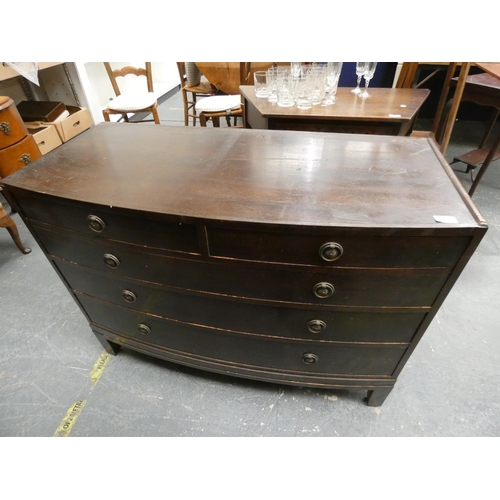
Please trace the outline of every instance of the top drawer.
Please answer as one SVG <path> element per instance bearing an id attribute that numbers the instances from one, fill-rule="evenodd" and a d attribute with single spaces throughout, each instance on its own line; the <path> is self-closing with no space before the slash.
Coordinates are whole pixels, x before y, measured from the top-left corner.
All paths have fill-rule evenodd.
<path id="1" fill-rule="evenodd" d="M 240 259 L 240 260 L 321 266 L 328 265 L 339 267 L 404 268 L 425 268 L 453 267 L 465 250 L 470 241 L 470 236 L 445 235 L 415 236 L 373 235 L 356 234 L 336 229 L 324 234 L 292 234 L 276 232 L 246 231 L 224 228 L 207 228 L 209 250 L 211 257 Z"/>
<path id="2" fill-rule="evenodd" d="M 110 211 L 83 205 L 76 206 L 57 202 L 49 198 L 41 198 L 16 194 L 17 199 L 28 218 L 60 227 L 112 240 L 121 241 L 138 245 L 181 252 L 199 254 L 200 250 L 198 240 L 197 229 L 195 225 L 146 218 L 142 216 L 130 216 Z"/>

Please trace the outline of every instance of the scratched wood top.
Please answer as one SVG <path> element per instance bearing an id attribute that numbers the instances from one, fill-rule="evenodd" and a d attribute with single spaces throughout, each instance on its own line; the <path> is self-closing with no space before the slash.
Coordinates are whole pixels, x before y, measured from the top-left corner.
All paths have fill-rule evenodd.
<path id="1" fill-rule="evenodd" d="M 405 227 L 437 227 L 433 216 L 450 215 L 458 220 L 452 227 L 476 226 L 482 220 L 471 201 L 453 182 L 454 175 L 431 140 L 420 138 L 263 130 L 227 129 L 102 123 L 92 128 L 0 182 L 7 186 L 89 203 L 208 220 L 320 226 Z"/>

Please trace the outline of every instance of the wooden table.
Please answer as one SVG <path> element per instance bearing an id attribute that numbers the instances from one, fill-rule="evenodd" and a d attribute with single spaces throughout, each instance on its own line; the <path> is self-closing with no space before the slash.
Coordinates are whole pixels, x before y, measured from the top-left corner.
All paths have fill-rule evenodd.
<path id="1" fill-rule="evenodd" d="M 273 62 L 252 62 L 248 63 L 234 62 L 195 62 L 195 64 L 208 81 L 220 91 L 230 95 L 235 95 L 239 94 L 239 86 L 242 84 L 253 84 L 253 73 L 256 71 L 266 70 L 273 65 Z"/>
<path id="2" fill-rule="evenodd" d="M 234 376 L 314 388 L 368 390 L 368 405 L 380 406 L 395 384 L 398 376 L 485 233 L 487 225 L 430 138 L 422 138 L 197 127 L 137 127 L 103 122 L 1 181 L 20 214 L 108 352 L 116 354 L 121 345 L 169 361 Z"/>
<path id="3" fill-rule="evenodd" d="M 369 89 L 370 98 L 364 99 L 352 93 L 350 88 L 342 87 L 338 89 L 336 102 L 330 106 L 314 106 L 308 110 L 300 110 L 294 107 L 287 108 L 281 107 L 274 103 L 269 103 L 266 99 L 256 98 L 253 86 L 240 86 L 240 90 L 245 102 L 246 122 L 248 128 L 262 129 L 292 130 L 389 135 L 410 135 L 418 112 L 430 93 L 428 89 L 410 89 L 376 88 Z"/>

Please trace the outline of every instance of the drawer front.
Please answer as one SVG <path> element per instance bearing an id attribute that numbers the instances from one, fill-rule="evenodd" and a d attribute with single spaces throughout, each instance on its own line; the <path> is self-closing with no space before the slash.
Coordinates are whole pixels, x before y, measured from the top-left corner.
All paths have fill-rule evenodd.
<path id="1" fill-rule="evenodd" d="M 111 277 L 109 274 L 101 274 L 64 261 L 56 261 L 57 266 L 73 290 L 108 301 L 116 305 L 160 316 L 172 320 L 220 329 L 268 336 L 327 342 L 331 341 L 358 342 L 410 342 L 425 314 L 420 312 L 396 313 L 375 312 L 365 313 L 341 312 L 310 308 L 299 308 L 256 305 L 251 303 L 173 291 L 135 281 Z"/>
<path id="2" fill-rule="evenodd" d="M 200 253 L 196 226 L 187 224 L 149 219 L 142 217 L 128 216 L 114 212 L 63 204 L 40 198 L 15 194 L 26 216 L 33 220 L 107 239 L 122 241 L 138 245 L 175 251 L 194 253 Z"/>
<path id="3" fill-rule="evenodd" d="M 6 177 L 30 163 L 33 162 L 42 156 L 40 151 L 36 144 L 36 143 L 32 136 L 29 135 L 19 142 L 9 147 L 0 150 L 0 178 Z"/>
<path id="4" fill-rule="evenodd" d="M 394 268 L 451 267 L 455 265 L 470 241 L 470 236 L 376 236 L 348 235 L 339 231 L 333 231 L 329 234 L 307 235 L 294 235 L 290 234 L 215 228 L 207 228 L 210 256 L 254 261 L 322 266 L 326 265 L 344 267 Z"/>
<path id="5" fill-rule="evenodd" d="M 26 127 L 12 99 L 2 103 L 0 107 L 0 149 L 4 149 L 13 145 L 20 141 L 27 136 L 28 132 Z"/>
<path id="6" fill-rule="evenodd" d="M 410 307 L 430 307 L 446 280 L 447 275 L 433 274 L 406 275 L 381 271 L 337 270 L 330 269 L 324 272 L 310 272 L 268 269 L 230 264 L 216 264 L 168 257 L 130 250 L 130 246 L 96 239 L 92 240 L 81 239 L 37 227 L 36 232 L 50 254 L 99 270 L 113 273 L 118 277 L 128 277 L 192 290 L 257 299 L 324 305 Z"/>
<path id="7" fill-rule="evenodd" d="M 78 297 L 94 324 L 132 338 L 177 351 L 187 355 L 198 356 L 221 362 L 235 363 L 247 367 L 303 373 L 378 376 L 385 375 L 390 377 L 406 349 L 406 346 L 390 345 L 323 344 L 310 342 L 268 339 L 233 333 L 228 333 L 167 321 L 135 311 L 119 307 L 85 296 Z"/>

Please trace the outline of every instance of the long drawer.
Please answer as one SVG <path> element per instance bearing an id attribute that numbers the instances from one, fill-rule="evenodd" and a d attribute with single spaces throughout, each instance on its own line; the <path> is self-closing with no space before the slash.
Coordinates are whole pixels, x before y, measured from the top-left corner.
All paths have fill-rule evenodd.
<path id="1" fill-rule="evenodd" d="M 195 225 L 163 220 L 157 220 L 137 215 L 126 215 L 112 211 L 105 211 L 102 207 L 82 206 L 60 203 L 54 200 L 24 195 L 20 193 L 16 195 L 27 217 L 33 220 L 79 232 L 113 240 L 122 241 L 138 245 L 181 252 L 194 253 L 200 253 L 197 230 Z"/>
<path id="2" fill-rule="evenodd" d="M 207 231 L 210 254 L 215 257 L 237 259 L 253 261 L 310 265 L 326 265 L 344 267 L 409 268 L 432 267 L 453 267 L 469 243 L 471 235 L 425 235 L 423 230 L 421 235 L 415 235 L 415 231 L 410 235 L 369 235 L 360 230 L 355 236 L 350 230 L 332 229 L 328 234 L 302 234 L 241 230 L 230 228 L 208 227 Z"/>
<path id="3" fill-rule="evenodd" d="M 227 300 L 204 294 L 192 294 L 180 291 L 173 291 L 139 281 L 115 278 L 107 274 L 99 273 L 65 261 L 57 260 L 56 264 L 70 286 L 74 291 L 99 298 L 118 305 L 156 315 L 172 320 L 219 329 L 251 333 L 273 337 L 293 338 L 326 342 L 332 341 L 355 342 L 381 342 L 406 343 L 410 342 L 418 326 L 425 316 L 424 312 L 370 312 L 334 311 L 319 308 L 287 307 L 254 304 L 243 301 Z"/>
<path id="4" fill-rule="evenodd" d="M 330 269 L 317 272 L 270 269 L 265 266 L 233 266 L 229 263 L 215 263 L 175 258 L 138 251 L 128 245 L 95 238 L 94 240 L 82 239 L 38 227 L 36 232 L 49 254 L 102 271 L 113 272 L 115 276 L 139 279 L 186 289 L 256 299 L 328 305 L 407 307 L 430 307 L 448 277 L 435 271 L 402 273 L 388 270 L 358 270 Z"/>
<path id="5" fill-rule="evenodd" d="M 371 344 L 324 344 L 317 342 L 308 342 L 274 339 L 214 330 L 164 320 L 160 318 L 117 306 L 80 294 L 78 297 L 95 327 L 107 329 L 126 337 L 134 338 L 175 351 L 194 356 L 201 356 L 217 361 L 235 363 L 242 366 L 302 373 L 316 373 L 367 376 L 391 376 L 407 347 L 403 345 Z"/>

